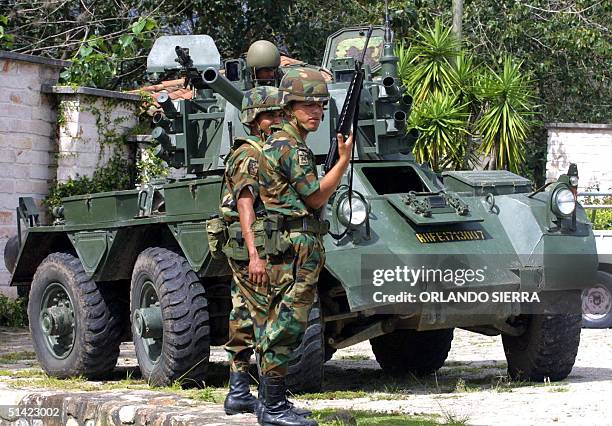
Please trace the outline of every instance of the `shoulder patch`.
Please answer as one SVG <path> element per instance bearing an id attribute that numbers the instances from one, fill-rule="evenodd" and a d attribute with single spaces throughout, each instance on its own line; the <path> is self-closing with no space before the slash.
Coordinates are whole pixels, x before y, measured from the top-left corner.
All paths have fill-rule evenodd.
<path id="1" fill-rule="evenodd" d="M 259 165 L 258 161 L 252 158 L 249 161 L 247 166 L 248 172 L 252 177 L 257 178 L 258 178 L 258 173 Z"/>
<path id="2" fill-rule="evenodd" d="M 310 162 L 309 154 L 306 150 L 302 149 L 298 149 L 297 151 L 298 155 L 298 163 L 300 166 L 304 166 L 309 164 Z"/>

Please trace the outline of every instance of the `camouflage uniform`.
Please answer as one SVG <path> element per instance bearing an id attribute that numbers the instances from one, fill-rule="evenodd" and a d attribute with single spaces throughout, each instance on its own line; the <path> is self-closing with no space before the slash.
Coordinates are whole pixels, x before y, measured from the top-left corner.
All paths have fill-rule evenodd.
<path id="1" fill-rule="evenodd" d="M 229 264 L 233 273 L 231 288 L 232 306 L 229 321 L 230 338 L 225 347 L 228 353 L 231 371 L 248 372 L 250 358 L 264 328 L 268 304 L 267 299 L 268 291 L 267 284 L 255 284 L 249 280 L 249 263 L 247 249 L 242 247 L 242 256 L 233 256 L 231 251 L 227 251 Z M 255 198 L 254 209 L 258 219 L 252 225 L 257 242 L 257 235 L 262 235 L 262 226 L 261 217 L 265 212 L 259 193 L 258 171 L 259 159 L 263 142 L 259 137 L 249 136 L 245 138 L 236 138 L 233 149 L 230 153 L 226 164 L 225 181 L 220 209 L 223 217 L 228 225 L 239 222 L 237 203 L 238 198 L 243 189 L 248 188 Z M 279 110 L 278 98 L 267 99 L 266 95 L 270 88 L 260 87 L 247 92 L 244 103 L 252 107 L 243 110 L 241 120 L 244 124 L 251 122 L 259 112 Z M 260 257 L 266 256 L 261 250 Z"/>
<path id="2" fill-rule="evenodd" d="M 265 334 L 261 342 L 261 371 L 266 376 L 286 376 L 292 351 L 299 345 L 306 328 L 309 313 L 314 301 L 318 277 L 325 261 L 324 249 L 320 233 L 299 230 L 285 233 L 284 238 L 288 239 L 289 247 L 282 255 L 268 257 L 268 274 L 270 278 L 270 306 Z M 259 163 L 260 195 L 269 214 L 280 214 L 287 220 L 295 223 L 295 219 L 306 218 L 318 223 L 319 212 L 308 207 L 303 200 L 320 189 L 314 155 L 291 123 L 284 123 L 281 129 L 273 134 L 266 142 Z M 296 100 L 305 100 L 326 102 L 328 98 L 315 96 L 323 91 L 327 94 L 327 89 L 321 75 L 314 69 L 296 68 L 287 71 L 283 80 L 290 79 L 292 86 L 284 88 L 282 81 L 280 88 L 283 92 L 283 104 Z"/>

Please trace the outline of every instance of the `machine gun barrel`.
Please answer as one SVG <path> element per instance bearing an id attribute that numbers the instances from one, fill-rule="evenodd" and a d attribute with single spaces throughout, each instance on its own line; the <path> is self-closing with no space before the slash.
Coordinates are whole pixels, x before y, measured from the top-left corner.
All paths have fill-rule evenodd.
<path id="1" fill-rule="evenodd" d="M 225 77 L 219 73 L 217 69 L 210 67 L 203 72 L 203 79 L 206 84 L 216 92 L 222 96 L 240 111 L 244 94 L 237 88 Z"/>

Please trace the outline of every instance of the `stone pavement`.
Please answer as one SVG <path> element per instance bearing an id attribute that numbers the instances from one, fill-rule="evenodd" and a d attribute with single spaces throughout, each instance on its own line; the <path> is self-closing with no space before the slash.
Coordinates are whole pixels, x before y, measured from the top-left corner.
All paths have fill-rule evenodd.
<path id="1" fill-rule="evenodd" d="M 225 416 L 222 405 L 182 397 L 169 393 L 149 390 L 117 389 L 101 391 L 75 391 L 34 388 L 28 389 L 22 386 L 17 389 L 10 387 L 11 377 L 3 374 L 0 378 L 0 426 L 9 425 L 58 425 L 83 426 L 106 425 L 142 425 L 146 424 L 167 425 L 257 425 L 254 415 L 245 415 Z M 16 373 L 28 369 L 39 369 L 33 354 L 33 349 L 27 329 L 21 329 L 0 327 L 0 369 Z M 139 376 L 133 345 L 125 342 L 121 347 L 121 352 L 116 371 L 116 377 Z M 31 408 L 36 407 L 44 408 L 51 415 L 37 420 L 10 415 L 9 408 L 14 405 Z M 211 360 L 217 365 L 226 359 L 222 349 L 214 347 L 211 351 Z M 20 353 L 19 359 L 10 362 L 2 357 L 10 353 Z M 224 370 L 224 366 L 215 365 L 215 370 Z M 215 379 L 218 381 L 227 380 L 223 377 Z"/>

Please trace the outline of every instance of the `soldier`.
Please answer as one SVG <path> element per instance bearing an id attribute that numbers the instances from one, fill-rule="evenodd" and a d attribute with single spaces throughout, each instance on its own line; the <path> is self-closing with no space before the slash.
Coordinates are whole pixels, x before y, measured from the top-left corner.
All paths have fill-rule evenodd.
<path id="1" fill-rule="evenodd" d="M 266 40 L 258 40 L 251 44 L 247 52 L 246 61 L 252 76 L 253 80 L 255 86 L 276 86 L 279 77 L 278 68 L 280 65 L 280 54 L 278 48 L 272 43 Z"/>
<path id="2" fill-rule="evenodd" d="M 264 408 L 258 415 L 259 422 L 267 425 L 304 426 L 317 425 L 315 421 L 298 415 L 287 400 L 285 379 L 292 351 L 299 345 L 305 331 L 309 313 L 314 301 L 318 277 L 325 260 L 322 235 L 327 232 L 327 225 L 319 219 L 320 210 L 335 191 L 349 162 L 352 145 L 352 136 L 344 143 L 343 135 L 338 135 L 339 161 L 322 179 L 318 180 L 314 155 L 305 142 L 308 134 L 317 130 L 322 119 L 324 107 L 329 98 L 327 86 L 322 76 L 317 70 L 309 68 L 291 68 L 284 74 L 279 86 L 282 94 L 286 123 L 266 141 L 259 163 L 260 194 L 268 214 L 264 224 L 267 233 L 268 271 L 270 282 L 270 308 L 268 314 L 265 333 L 261 341 L 261 373 L 260 378 L 264 395 Z"/>
<path id="3" fill-rule="evenodd" d="M 249 362 L 254 346 L 263 330 L 267 303 L 267 277 L 265 254 L 263 250 L 262 222 L 261 218 L 265 211 L 259 196 L 258 169 L 258 161 L 265 137 L 270 134 L 270 125 L 280 123 L 282 111 L 279 102 L 278 90 L 274 87 L 261 86 L 246 92 L 242 105 L 241 122 L 249 127 L 250 136 L 243 138 L 236 138 L 226 164 L 225 181 L 221 204 L 221 212 L 228 226 L 230 240 L 225 249 L 233 275 L 231 290 L 233 307 L 230 316 L 230 338 L 225 348 L 229 355 L 230 369 L 230 389 L 224 404 L 225 411 L 229 415 L 246 412 L 254 413 L 258 403 L 249 390 Z"/>

